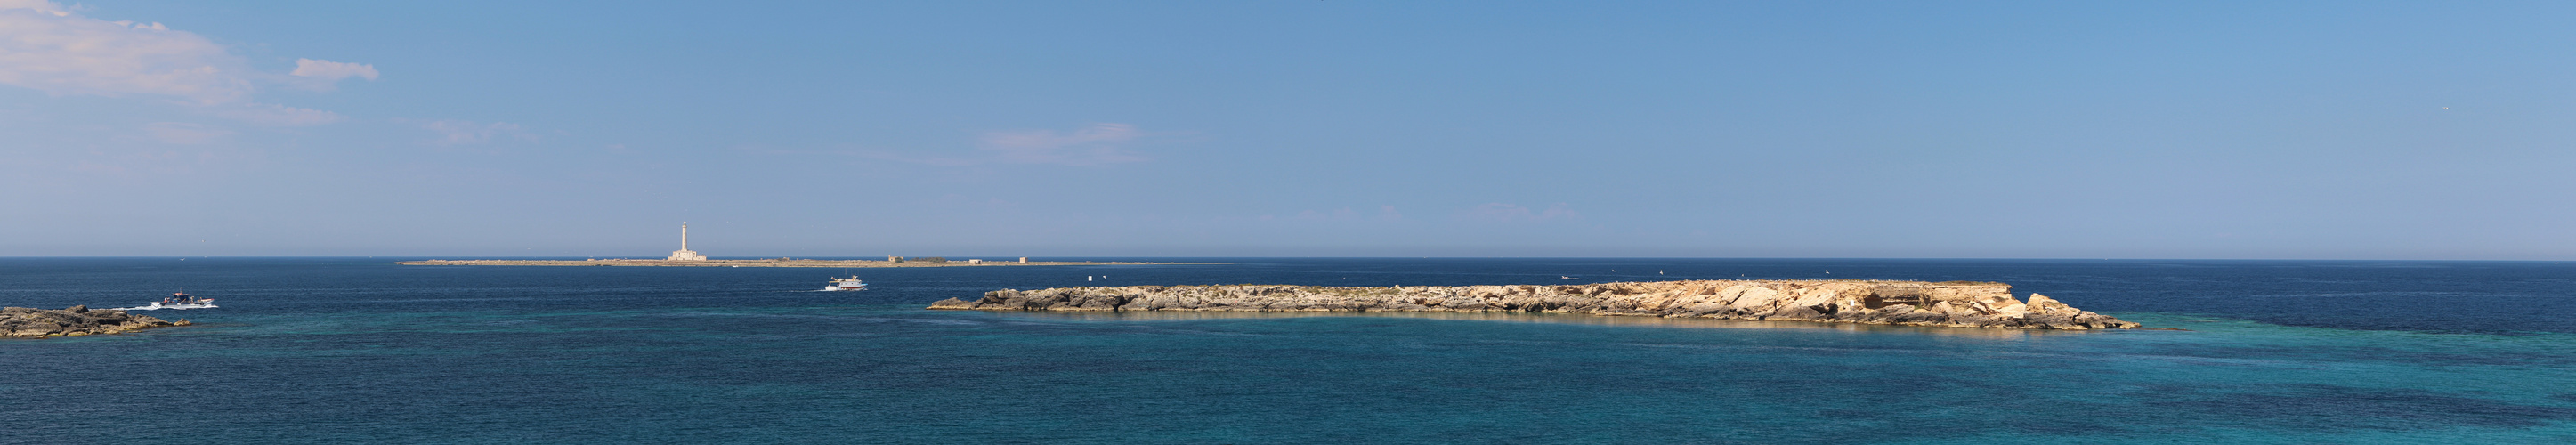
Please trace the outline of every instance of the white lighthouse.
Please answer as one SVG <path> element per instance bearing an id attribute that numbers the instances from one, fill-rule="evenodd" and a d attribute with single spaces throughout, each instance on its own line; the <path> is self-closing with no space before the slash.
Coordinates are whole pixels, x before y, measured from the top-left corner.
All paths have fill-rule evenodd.
<path id="1" fill-rule="evenodd" d="M 692 250 L 689 250 L 687 240 L 687 225 L 684 221 L 681 228 L 681 249 L 673 252 L 665 261 L 702 261 L 707 258 Z"/>

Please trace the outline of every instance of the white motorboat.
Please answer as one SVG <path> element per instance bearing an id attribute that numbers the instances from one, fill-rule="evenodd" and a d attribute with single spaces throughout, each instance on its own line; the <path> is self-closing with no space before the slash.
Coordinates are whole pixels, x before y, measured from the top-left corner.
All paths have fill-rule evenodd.
<path id="1" fill-rule="evenodd" d="M 159 301 L 151 302 L 144 306 L 124 308 L 117 308 L 117 310 L 144 310 L 217 308 L 212 299 L 203 299 L 181 292 L 176 292 L 170 297 Z"/>
<path id="2" fill-rule="evenodd" d="M 867 285 L 855 276 L 847 278 L 836 278 L 822 289 L 822 291 L 848 291 L 865 290 Z"/>

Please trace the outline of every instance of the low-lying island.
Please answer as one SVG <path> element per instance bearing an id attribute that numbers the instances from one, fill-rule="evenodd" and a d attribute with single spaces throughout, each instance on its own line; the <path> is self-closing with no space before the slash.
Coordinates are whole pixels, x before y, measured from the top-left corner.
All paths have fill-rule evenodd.
<path id="1" fill-rule="evenodd" d="M 0 338 L 42 338 L 58 336 L 78 336 L 121 333 L 164 326 L 182 326 L 191 324 L 184 320 L 175 323 L 148 316 L 130 314 L 125 311 L 110 309 L 89 309 L 84 305 L 59 310 L 13 307 L 0 308 Z"/>
<path id="2" fill-rule="evenodd" d="M 461 266 L 633 266 L 656 267 L 792 267 L 815 268 L 880 268 L 1002 266 L 1060 266 L 1217 264 L 1211 263 L 1052 261 L 935 261 L 830 260 L 781 258 L 777 259 L 732 260 L 600 259 L 578 260 L 441 260 L 399 261 L 398 265 Z"/>
<path id="3" fill-rule="evenodd" d="M 1935 282 L 1866 280 L 1726 280 L 1544 285 L 1345 287 L 1259 285 L 1087 287 L 991 291 L 975 302 L 952 298 L 934 303 L 928 309 L 1019 311 L 1336 311 L 1521 312 L 1828 322 L 1922 326 L 2084 330 L 2137 328 L 2139 324 L 2079 309 L 2033 293 L 2026 302 L 2013 298 L 2010 285 L 1990 282 Z"/>

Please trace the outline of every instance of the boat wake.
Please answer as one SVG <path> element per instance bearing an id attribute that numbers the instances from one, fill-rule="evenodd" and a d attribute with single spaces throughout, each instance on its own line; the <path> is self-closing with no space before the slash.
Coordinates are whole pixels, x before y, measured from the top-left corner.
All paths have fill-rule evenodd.
<path id="1" fill-rule="evenodd" d="M 218 308 L 212 303 L 212 299 L 200 299 L 180 291 L 160 301 L 151 302 L 143 306 L 114 309 L 124 311 L 170 309 L 185 309 Z"/>

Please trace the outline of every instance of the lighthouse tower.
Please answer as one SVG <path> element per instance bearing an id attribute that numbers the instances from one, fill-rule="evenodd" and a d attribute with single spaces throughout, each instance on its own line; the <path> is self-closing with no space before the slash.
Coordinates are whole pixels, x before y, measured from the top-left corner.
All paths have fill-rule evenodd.
<path id="1" fill-rule="evenodd" d="M 684 221 L 681 228 L 681 249 L 673 252 L 665 261 L 702 261 L 707 259 L 693 250 L 689 250 L 687 244 L 687 225 Z"/>

